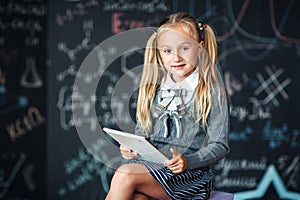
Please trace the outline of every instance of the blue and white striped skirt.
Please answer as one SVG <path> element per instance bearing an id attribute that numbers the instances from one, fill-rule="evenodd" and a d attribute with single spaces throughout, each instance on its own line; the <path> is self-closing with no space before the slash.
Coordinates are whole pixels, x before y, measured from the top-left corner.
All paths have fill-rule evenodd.
<path id="1" fill-rule="evenodd" d="M 183 173 L 179 174 L 173 174 L 171 170 L 162 164 L 154 163 L 146 161 L 140 161 L 140 163 L 143 163 L 146 167 L 155 180 L 157 180 L 164 188 L 169 197 L 173 200 L 205 200 L 209 198 L 210 191 L 212 190 L 214 175 L 212 170 L 208 167 L 199 169 L 187 170 Z"/>

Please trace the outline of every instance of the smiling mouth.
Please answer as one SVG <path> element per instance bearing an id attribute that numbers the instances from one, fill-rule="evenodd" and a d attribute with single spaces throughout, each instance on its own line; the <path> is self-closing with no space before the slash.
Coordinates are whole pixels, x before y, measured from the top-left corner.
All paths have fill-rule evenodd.
<path id="1" fill-rule="evenodd" d="M 180 64 L 182 65 L 174 65 L 170 67 L 177 69 L 175 68 L 181 68 L 185 66 L 185 64 Z"/>

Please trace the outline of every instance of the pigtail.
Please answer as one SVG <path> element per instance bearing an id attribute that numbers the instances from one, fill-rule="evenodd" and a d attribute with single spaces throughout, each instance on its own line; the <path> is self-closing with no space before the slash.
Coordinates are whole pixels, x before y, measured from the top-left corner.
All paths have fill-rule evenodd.
<path id="1" fill-rule="evenodd" d="M 204 32 L 205 30 L 204 47 L 208 53 L 210 59 L 210 63 L 208 64 L 212 65 L 209 67 L 211 76 L 211 80 L 210 81 L 212 89 L 214 89 L 214 87 L 212 87 L 212 83 L 213 84 L 217 85 L 218 93 L 218 100 L 221 107 L 221 88 L 225 88 L 224 87 L 221 76 L 218 69 L 217 48 L 216 36 L 214 31 L 211 26 L 207 25 L 205 25 Z"/>
<path id="2" fill-rule="evenodd" d="M 212 106 L 212 97 L 211 92 L 215 92 L 214 89 L 215 89 L 214 85 L 217 85 L 219 103 L 221 106 L 221 92 L 220 81 L 218 76 L 217 61 L 217 48 L 216 37 L 213 29 L 209 25 L 205 24 L 199 23 L 199 29 L 202 33 L 201 38 L 201 42 L 203 41 L 203 45 L 204 51 L 203 49 L 200 56 L 199 73 L 200 73 L 199 78 L 199 83 L 198 87 L 196 91 L 196 96 L 199 97 L 195 101 L 196 110 L 201 111 L 197 113 L 197 121 L 201 121 L 199 120 L 202 119 L 202 125 L 207 127 L 207 122 L 210 110 Z"/>
<path id="3" fill-rule="evenodd" d="M 160 76 L 158 60 L 158 54 L 156 45 L 156 33 L 153 33 L 150 37 L 147 43 L 145 52 L 144 61 L 144 67 L 141 80 L 137 104 L 137 117 L 143 130 L 149 133 L 152 125 L 151 123 L 151 119 L 150 115 L 153 101 L 155 96 L 159 81 Z"/>
<path id="4" fill-rule="evenodd" d="M 203 26 L 204 32 L 204 48 L 207 52 L 210 58 L 211 65 L 216 65 L 217 61 L 217 47 L 216 38 L 215 34 L 213 30 L 208 24 L 204 24 Z"/>

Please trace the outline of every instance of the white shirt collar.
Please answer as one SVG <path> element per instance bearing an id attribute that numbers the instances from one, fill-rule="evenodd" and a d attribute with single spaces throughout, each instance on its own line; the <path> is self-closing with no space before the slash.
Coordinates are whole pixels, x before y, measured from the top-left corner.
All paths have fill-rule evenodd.
<path id="1" fill-rule="evenodd" d="M 191 74 L 186 78 L 182 81 L 180 82 L 174 82 L 171 77 L 169 73 L 168 74 L 165 82 L 163 83 L 162 84 L 161 90 L 178 89 L 194 90 L 197 87 L 199 78 L 198 69 L 196 68 L 192 74 Z"/>

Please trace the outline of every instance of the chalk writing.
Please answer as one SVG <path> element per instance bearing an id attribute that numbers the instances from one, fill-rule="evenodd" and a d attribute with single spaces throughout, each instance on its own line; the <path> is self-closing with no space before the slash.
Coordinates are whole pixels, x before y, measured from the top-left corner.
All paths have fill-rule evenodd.
<path id="1" fill-rule="evenodd" d="M 232 96 L 233 96 L 234 93 L 237 92 L 241 91 L 244 86 L 244 85 L 248 84 L 249 80 L 249 79 L 246 73 L 243 73 L 242 76 L 243 80 L 242 83 L 229 72 L 227 70 L 224 74 L 224 79 L 225 85 L 229 95 Z"/>
<path id="2" fill-rule="evenodd" d="M 152 18 L 145 20 L 144 18 L 143 20 L 139 18 L 135 19 L 130 19 L 126 18 L 125 13 L 121 13 L 120 12 L 116 13 L 113 13 L 112 16 L 112 33 L 116 34 L 124 31 L 136 28 L 149 27 L 154 27 L 158 25 L 161 20 L 161 17 L 157 16 L 152 16 Z"/>
<path id="3" fill-rule="evenodd" d="M 230 108 L 230 116 L 237 118 L 238 121 L 252 120 L 265 119 L 269 119 L 273 116 L 272 115 L 270 111 L 270 108 L 266 107 L 262 107 L 258 102 L 256 98 L 252 97 L 253 98 L 249 98 L 250 103 L 252 103 L 250 108 L 243 106 L 239 106 L 231 105 Z"/>
<path id="4" fill-rule="evenodd" d="M 257 182 L 258 178 L 256 177 L 224 177 L 217 175 L 216 174 L 215 181 L 215 187 L 220 188 L 252 188 L 256 186 L 258 181 Z"/>
<path id="5" fill-rule="evenodd" d="M 298 187 L 299 183 L 299 181 L 297 181 L 297 177 L 299 177 L 300 156 L 300 155 L 298 155 L 294 157 L 287 155 L 283 155 L 279 157 L 277 162 L 278 170 L 282 170 L 282 173 L 281 173 L 284 178 L 287 178 L 287 182 L 286 185 L 287 187 L 291 187 L 295 189 Z"/>
<path id="6" fill-rule="evenodd" d="M 68 75 L 82 79 L 86 82 L 89 83 L 100 76 L 104 79 L 105 87 L 103 87 L 104 95 L 98 96 L 94 95 L 90 97 L 84 97 L 74 86 L 72 90 L 69 86 L 65 85 L 60 88 L 57 105 L 57 107 L 60 111 L 60 125 L 64 130 L 68 130 L 76 125 L 80 126 L 84 123 L 89 123 L 91 130 L 95 130 L 98 120 L 104 125 L 112 125 L 116 124 L 116 121 L 127 124 L 133 120 L 130 117 L 124 116 L 124 110 L 128 109 L 128 99 L 131 97 L 126 93 L 120 94 L 117 98 L 111 99 L 111 96 L 114 90 L 114 86 L 120 79 L 119 75 L 108 70 L 104 71 L 106 64 L 106 60 L 107 56 L 113 56 L 116 52 L 116 47 L 112 46 L 105 50 L 97 48 L 96 54 L 98 62 L 98 68 L 96 71 L 89 73 L 84 73 L 77 70 L 75 65 L 71 65 L 66 71 L 62 72 L 58 75 L 58 80 L 64 80 L 64 77 Z M 128 68 L 129 67 L 128 61 L 134 54 L 143 55 L 143 51 L 136 50 L 138 51 L 130 51 L 121 56 L 121 70 L 129 76 L 136 85 L 139 78 L 134 72 L 130 73 Z M 96 118 L 90 117 L 90 110 L 94 104 L 99 105 L 102 114 Z M 72 109 L 82 109 L 83 115 L 79 118 L 75 118 L 72 114 Z M 134 108 L 137 106 L 134 103 L 129 105 L 130 108 Z M 112 115 L 111 110 L 116 110 L 115 116 Z M 137 96 L 133 96 L 133 102 L 137 99 Z M 74 98 L 72 103 L 71 94 L 72 94 Z"/>
<path id="7" fill-rule="evenodd" d="M 71 87 L 64 85 L 66 86 L 61 87 L 58 98 L 57 107 L 59 109 L 60 113 L 60 124 L 63 129 L 64 130 L 68 130 L 73 127 L 75 126 L 75 122 L 78 126 L 80 126 L 84 123 L 88 123 L 90 124 L 90 128 L 91 130 L 95 130 L 96 126 L 98 120 L 93 118 L 89 115 L 92 107 L 90 107 L 96 103 L 97 97 L 94 95 L 87 99 L 83 95 L 79 94 L 75 87 L 73 88 L 69 88 Z M 72 109 L 81 109 L 83 114 L 82 118 L 78 119 L 73 118 Z M 72 99 L 73 97 L 73 101 L 72 103 Z"/>
<path id="8" fill-rule="evenodd" d="M 2 199 L 4 197 L 12 183 L 13 182 L 25 161 L 27 157 L 28 156 L 24 153 L 1 153 L 0 156 L 1 163 L 5 163 L 5 165 L 0 165 L 0 198 Z"/>
<path id="9" fill-rule="evenodd" d="M 99 3 L 98 0 L 88 0 L 82 3 L 81 2 L 74 5 L 74 8 L 68 8 L 66 9 L 64 14 L 56 14 L 56 22 L 58 26 L 64 26 L 65 23 L 73 21 L 75 18 L 76 17 L 84 16 L 87 15 L 87 9 L 93 7 L 99 7 Z"/>
<path id="10" fill-rule="evenodd" d="M 299 134 L 300 134 L 299 130 L 289 130 L 288 125 L 289 124 L 283 123 L 281 127 L 273 127 L 271 126 L 271 122 L 272 121 L 268 120 L 265 125 L 262 132 L 262 139 L 268 141 L 268 144 L 269 148 L 274 149 L 278 148 L 283 145 L 283 143 L 290 145 L 290 147 L 294 148 L 299 146 Z"/>
<path id="11" fill-rule="evenodd" d="M 280 171 L 281 170 L 286 167 L 287 163 L 289 159 L 289 156 L 287 155 L 282 155 L 278 158 L 277 163 L 277 167 Z"/>
<path id="12" fill-rule="evenodd" d="M 283 177 L 288 177 L 288 181 L 286 185 L 287 187 L 291 186 L 291 187 L 296 189 L 298 186 L 299 182 L 297 181 L 297 177 L 299 177 L 299 173 L 300 157 L 299 155 L 294 158 L 289 166 L 288 165 L 286 169 L 283 173 Z"/>
<path id="13" fill-rule="evenodd" d="M 150 13 L 169 10 L 169 6 L 167 5 L 165 0 L 160 0 L 142 1 L 136 2 L 135 0 L 134 2 L 128 1 L 121 1 L 105 0 L 103 3 L 103 11 L 144 11 Z"/>
<path id="14" fill-rule="evenodd" d="M 13 122 L 12 122 L 8 125 L 6 127 L 8 134 L 9 135 L 11 140 L 15 142 L 16 138 L 24 136 L 27 133 L 35 128 L 39 127 L 45 121 L 45 117 L 42 115 L 38 109 L 38 108 L 31 106 L 33 107 L 29 107 L 26 114 L 24 114 L 22 118 L 18 118 Z"/>
<path id="15" fill-rule="evenodd" d="M 2 19 L 0 19 L 0 30 L 1 30 L 5 31 L 9 29 L 13 30 L 30 31 L 35 31 L 40 32 L 44 30 L 44 27 L 43 27 L 41 22 L 37 20 L 29 19 L 13 19 L 5 21 Z"/>
<path id="16" fill-rule="evenodd" d="M 34 57 L 27 57 L 26 60 L 26 66 L 25 70 L 22 75 L 20 81 L 21 86 L 28 88 L 39 88 L 43 86 L 43 81 L 42 81 L 40 76 L 38 72 L 37 73 L 36 65 L 36 61 Z"/>
<path id="17" fill-rule="evenodd" d="M 262 171 L 266 169 L 267 167 L 267 161 L 266 157 L 261 157 L 260 160 L 256 160 L 238 159 L 223 159 L 216 164 L 215 167 L 216 170 L 221 170 L 221 174 L 224 176 L 226 176 L 228 175 L 230 171 L 245 170 L 245 171 L 250 170 L 258 170 Z"/>
<path id="18" fill-rule="evenodd" d="M 223 159 L 217 163 L 214 167 L 215 170 L 219 170 L 218 176 L 217 174 L 216 176 L 216 180 L 215 185 L 216 187 L 225 188 L 225 187 L 230 188 L 252 188 L 256 186 L 258 178 L 255 176 L 248 176 L 232 177 L 228 174 L 231 172 L 233 173 L 238 171 L 239 172 L 252 170 L 257 171 L 264 171 L 267 167 L 267 161 L 266 157 L 261 157 L 260 160 L 237 159 L 226 159 L 228 158 Z"/>
<path id="19" fill-rule="evenodd" d="M 71 60 L 75 60 L 76 58 L 76 54 L 83 50 L 88 50 L 92 49 L 95 45 L 90 43 L 91 41 L 90 36 L 91 38 L 91 33 L 93 30 L 94 29 L 93 20 L 86 20 L 83 22 L 83 26 L 84 36 L 80 43 L 77 46 L 76 44 L 74 49 L 69 49 L 66 44 L 65 42 L 59 42 L 58 45 L 58 50 L 63 52 L 67 54 L 69 59 Z"/>
<path id="20" fill-rule="evenodd" d="M 89 74 L 78 71 L 75 62 L 77 58 L 77 55 L 83 51 L 89 51 L 94 48 L 97 45 L 91 42 L 91 34 L 94 28 L 94 21 L 92 20 L 84 20 L 83 23 L 84 38 L 72 49 L 68 48 L 66 43 L 64 42 L 59 42 L 58 45 L 58 50 L 66 54 L 71 62 L 68 68 L 57 75 L 57 80 L 62 81 L 64 80 L 66 76 L 75 76 L 84 80 L 88 83 L 90 83 L 93 79 L 97 78 L 102 71 L 98 71 L 103 67 L 99 65 L 99 68 L 97 72 L 93 72 Z M 99 50 L 99 54 L 101 54 L 101 50 Z M 105 61 L 106 60 L 102 61 L 105 65 Z"/>
<path id="21" fill-rule="evenodd" d="M 31 46 L 37 46 L 40 42 L 41 41 L 38 35 L 35 35 L 37 34 L 33 31 L 31 31 L 29 36 L 28 34 L 25 39 L 25 45 L 30 47 Z"/>
<path id="22" fill-rule="evenodd" d="M 267 106 L 262 106 L 259 102 L 255 97 L 251 97 L 250 96 L 249 101 L 252 105 L 252 109 L 248 117 L 249 120 L 266 119 L 270 119 L 271 117 L 270 111 L 271 113 L 271 111 L 269 107 Z"/>
<path id="23" fill-rule="evenodd" d="M 61 186 L 57 191 L 59 196 L 62 197 L 68 193 L 78 189 L 83 185 L 91 181 L 100 176 L 102 181 L 101 183 L 106 192 L 108 191 L 109 185 L 108 179 L 101 176 L 109 176 L 109 171 L 106 166 L 101 163 L 106 162 L 110 162 L 111 159 L 114 162 L 120 162 L 122 158 L 118 157 L 109 158 L 106 153 L 105 148 L 107 149 L 109 144 L 103 140 L 99 139 L 88 149 L 79 148 L 77 156 L 66 161 L 64 163 L 65 174 L 71 177 L 66 181 L 65 185 Z"/>
<path id="24" fill-rule="evenodd" d="M 229 135 L 230 141 L 248 141 L 248 138 L 250 134 L 251 136 L 254 132 L 253 128 L 249 127 L 246 127 L 245 130 L 239 131 L 240 132 L 236 131 L 230 131 Z"/>
<path id="25" fill-rule="evenodd" d="M 0 15 L 2 16 L 0 19 L 0 30 L 8 33 L 11 31 L 18 31 L 18 37 L 19 36 L 25 37 L 24 44 L 27 46 L 35 46 L 39 45 L 40 41 L 40 35 L 36 34 L 45 31 L 45 23 L 48 10 L 47 11 L 47 6 L 45 1 L 27 1 L 21 0 L 23 1 L 8 1 L 5 3 L 0 2 Z M 26 35 L 28 31 L 29 35 Z"/>
<path id="26" fill-rule="evenodd" d="M 12 16 L 19 15 L 30 16 L 41 17 L 46 16 L 47 12 L 47 6 L 40 2 L 32 2 L 28 3 L 28 2 L 15 1 L 11 1 L 6 5 L 0 4 L 0 13 L 6 12 L 5 13 L 8 15 L 14 15 Z"/>

